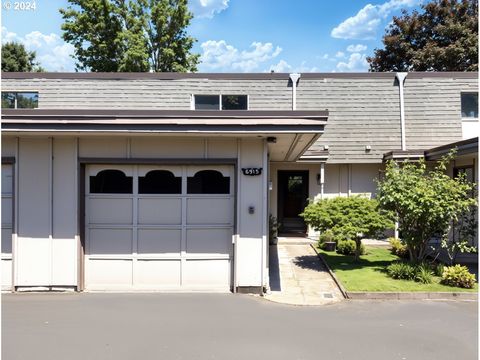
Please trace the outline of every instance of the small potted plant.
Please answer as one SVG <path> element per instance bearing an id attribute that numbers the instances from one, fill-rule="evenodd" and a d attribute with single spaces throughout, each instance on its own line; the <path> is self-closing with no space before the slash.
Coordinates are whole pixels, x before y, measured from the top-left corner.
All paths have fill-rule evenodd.
<path id="1" fill-rule="evenodd" d="M 332 231 L 328 230 L 320 234 L 319 241 L 319 246 L 326 251 L 335 251 L 336 247 L 336 243 L 334 235 Z"/>
<path id="2" fill-rule="evenodd" d="M 270 214 L 269 217 L 269 244 L 272 245 L 276 245 L 278 242 L 278 232 L 279 224 L 277 220 L 277 218 Z"/>

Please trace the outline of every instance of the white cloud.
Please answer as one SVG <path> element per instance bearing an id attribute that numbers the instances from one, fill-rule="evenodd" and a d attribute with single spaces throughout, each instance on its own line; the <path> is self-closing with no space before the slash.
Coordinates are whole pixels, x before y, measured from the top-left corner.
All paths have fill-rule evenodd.
<path id="1" fill-rule="evenodd" d="M 345 58 L 345 53 L 341 51 L 338 51 L 335 55 L 336 58 Z"/>
<path id="2" fill-rule="evenodd" d="M 362 52 L 366 50 L 367 48 L 367 46 L 361 44 L 357 44 L 357 45 L 352 44 L 347 47 L 347 51 L 350 52 Z"/>
<path id="3" fill-rule="evenodd" d="M 270 66 L 269 71 L 269 72 L 273 71 L 277 73 L 282 73 L 289 72 L 292 70 L 292 66 L 288 64 L 285 60 L 280 60 L 277 64 L 273 65 Z"/>
<path id="4" fill-rule="evenodd" d="M 66 43 L 56 33 L 44 34 L 38 31 L 33 31 L 27 34 L 23 37 L 19 36 L 15 33 L 8 31 L 6 27 L 2 27 L 2 43 L 16 41 L 24 44 L 26 49 L 29 51 L 35 51 L 37 55 L 37 59 L 42 67 L 49 71 L 74 71 L 74 61 L 70 55 L 74 54 L 74 49 L 73 45 Z"/>
<path id="5" fill-rule="evenodd" d="M 194 0 L 189 2 L 190 9 L 196 17 L 201 18 L 212 18 L 216 14 L 221 12 L 228 8 L 229 4 L 229 0 Z"/>
<path id="6" fill-rule="evenodd" d="M 239 50 L 233 46 L 228 44 L 223 40 L 218 41 L 210 40 L 201 44 L 202 51 L 200 68 L 203 70 L 237 71 L 248 72 L 258 68 L 260 64 L 277 57 L 283 49 L 279 47 L 274 47 L 272 43 L 253 42 L 250 46 L 250 50 Z"/>
<path id="7" fill-rule="evenodd" d="M 355 15 L 345 20 L 331 31 L 331 36 L 335 38 L 368 40 L 375 39 L 376 31 L 383 20 L 394 11 L 398 10 L 402 8 L 415 6 L 422 2 L 422 0 L 390 0 L 390 1 L 377 5 L 367 4 Z"/>
<path id="8" fill-rule="evenodd" d="M 362 72 L 367 71 L 368 67 L 368 63 L 366 59 L 366 54 L 362 54 L 357 52 L 350 54 L 348 61 L 349 62 L 339 62 L 336 67 L 337 70 L 343 72 Z"/>

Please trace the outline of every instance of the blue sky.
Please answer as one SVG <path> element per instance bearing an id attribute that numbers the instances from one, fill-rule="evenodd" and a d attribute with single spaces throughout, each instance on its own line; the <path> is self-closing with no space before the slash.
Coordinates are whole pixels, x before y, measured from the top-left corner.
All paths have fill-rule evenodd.
<path id="1" fill-rule="evenodd" d="M 383 1 L 335 0 L 190 0 L 190 8 L 195 16 L 188 30 L 190 34 L 198 40 L 193 50 L 201 55 L 200 72 L 264 72 L 273 70 L 277 72 L 358 72 L 367 71 L 366 57 L 373 54 L 374 49 L 382 46 L 381 39 L 385 29 L 392 17 L 401 13 L 401 9 L 417 9 L 423 0 L 387 0 Z M 73 47 L 62 40 L 61 33 L 62 20 L 57 8 L 68 6 L 67 0 L 36 0 L 36 10 L 5 10 L 5 3 L 10 0 L 3 0 L 2 23 L 2 42 L 15 40 L 23 42 L 29 50 L 35 50 L 41 65 L 50 71 L 74 71 Z"/>

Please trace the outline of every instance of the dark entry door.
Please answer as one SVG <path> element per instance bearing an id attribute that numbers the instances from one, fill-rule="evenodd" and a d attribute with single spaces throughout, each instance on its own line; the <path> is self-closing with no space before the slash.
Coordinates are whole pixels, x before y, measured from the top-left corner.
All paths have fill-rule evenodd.
<path id="1" fill-rule="evenodd" d="M 299 215 L 304 209 L 308 202 L 308 171 L 278 171 L 278 219 L 281 225 L 280 232 L 283 233 L 304 235 L 306 233 L 307 227 L 304 221 Z"/>

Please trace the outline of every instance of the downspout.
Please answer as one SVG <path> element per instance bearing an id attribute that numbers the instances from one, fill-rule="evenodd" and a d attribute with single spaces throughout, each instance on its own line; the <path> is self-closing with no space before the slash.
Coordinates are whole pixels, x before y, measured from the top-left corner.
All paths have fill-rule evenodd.
<path id="1" fill-rule="evenodd" d="M 297 83 L 301 76 L 301 74 L 299 73 L 291 73 L 289 76 L 289 77 L 292 82 L 292 110 L 296 110 L 296 93 Z"/>
<path id="2" fill-rule="evenodd" d="M 396 72 L 396 78 L 398 79 L 399 85 L 400 109 L 401 131 L 401 150 L 406 152 L 405 122 L 405 115 L 404 92 L 404 81 L 408 74 L 407 72 Z M 394 237 L 398 239 L 399 237 L 399 224 L 397 219 L 395 222 Z"/>
<path id="3" fill-rule="evenodd" d="M 398 78 L 399 85 L 400 107 L 401 132 L 401 150 L 404 151 L 406 150 L 405 126 L 405 116 L 404 95 L 404 81 L 408 74 L 407 72 L 397 72 L 396 75 L 397 80 Z"/>

